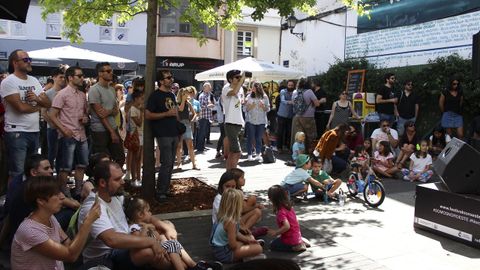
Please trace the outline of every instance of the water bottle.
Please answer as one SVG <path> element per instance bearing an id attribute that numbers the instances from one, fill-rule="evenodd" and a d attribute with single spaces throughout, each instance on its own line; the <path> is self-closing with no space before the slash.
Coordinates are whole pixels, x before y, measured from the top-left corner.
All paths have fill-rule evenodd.
<path id="1" fill-rule="evenodd" d="M 345 203 L 345 195 L 342 189 L 339 189 L 339 206 L 343 207 Z"/>
<path id="2" fill-rule="evenodd" d="M 324 204 L 328 204 L 328 195 L 327 191 L 324 191 L 323 196 L 323 202 Z"/>

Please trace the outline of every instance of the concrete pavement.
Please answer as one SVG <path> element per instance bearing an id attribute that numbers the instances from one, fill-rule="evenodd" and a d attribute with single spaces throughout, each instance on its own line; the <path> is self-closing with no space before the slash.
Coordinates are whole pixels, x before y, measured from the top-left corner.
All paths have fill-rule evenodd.
<path id="1" fill-rule="evenodd" d="M 377 209 L 368 208 L 360 197 L 355 199 L 349 198 L 342 208 L 335 203 L 326 205 L 314 199 L 294 205 L 304 234 L 312 241 L 313 249 L 294 257 L 304 269 L 375 269 L 379 268 L 390 269 L 478 269 L 480 265 L 480 251 L 460 243 L 413 228 L 415 184 L 387 178 L 384 182 L 387 196 L 383 204 Z M 245 192 L 257 195 L 266 202 L 266 192 L 269 187 L 280 182 L 293 168 L 283 165 L 287 156 L 283 156 L 272 164 L 260 164 L 256 162 L 248 162 L 245 155 L 238 165 L 246 172 L 246 181 Z M 196 177 L 215 187 L 224 169 L 224 162 L 215 158 L 215 145 L 206 145 L 211 149 L 197 156 L 197 165 L 201 170 L 185 170 L 174 174 L 174 178 L 187 177 Z M 266 225 L 274 226 L 274 218 L 269 208 L 264 211 Z M 194 217 L 174 221 L 181 233 L 184 224 Z M 197 243 L 193 241 L 190 246 L 202 246 L 205 253 L 205 243 Z M 218 137 L 218 133 L 212 132 L 212 141 Z M 183 169 L 190 169 L 192 164 L 184 164 Z M 321 264 L 307 263 L 321 260 Z M 206 221 L 205 226 L 211 225 Z M 208 211 L 202 213 L 208 215 Z"/>

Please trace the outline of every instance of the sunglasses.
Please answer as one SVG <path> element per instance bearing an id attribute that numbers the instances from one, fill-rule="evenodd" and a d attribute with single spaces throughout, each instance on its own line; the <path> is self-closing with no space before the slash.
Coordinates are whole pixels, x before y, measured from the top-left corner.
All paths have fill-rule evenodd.
<path id="1" fill-rule="evenodd" d="M 17 61 L 23 61 L 25 63 L 31 63 L 32 62 L 32 58 L 28 57 L 24 57 L 26 58 L 22 58 Z"/>
<path id="2" fill-rule="evenodd" d="M 346 92 L 342 92 L 341 95 L 347 95 L 347 93 Z"/>
<path id="3" fill-rule="evenodd" d="M 108 73 L 112 73 L 114 71 L 111 69 L 107 69 L 109 70 L 103 70 L 102 72 Z"/>
<path id="4" fill-rule="evenodd" d="M 242 78 L 242 76 L 234 76 L 235 80 L 236 78 L 237 80 Z"/>

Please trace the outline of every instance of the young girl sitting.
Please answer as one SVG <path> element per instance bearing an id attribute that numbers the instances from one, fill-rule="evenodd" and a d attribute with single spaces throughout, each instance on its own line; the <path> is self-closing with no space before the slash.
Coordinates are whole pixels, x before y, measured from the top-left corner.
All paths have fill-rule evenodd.
<path id="1" fill-rule="evenodd" d="M 403 179 L 406 181 L 411 181 L 411 182 L 415 181 L 426 182 L 430 179 L 433 174 L 433 172 L 430 168 L 432 164 L 432 158 L 428 152 L 428 143 L 426 140 L 422 140 L 418 146 L 417 144 L 417 151 L 410 156 L 410 160 L 411 160 L 409 169 L 402 169 Z"/>
<path id="2" fill-rule="evenodd" d="M 372 149 L 372 142 L 371 138 L 366 138 L 364 141 L 363 145 L 364 145 L 366 153 L 371 157 L 373 156 Z"/>
<path id="3" fill-rule="evenodd" d="M 299 224 L 294 210 L 289 199 L 287 190 L 279 185 L 271 186 L 268 191 L 268 197 L 273 206 L 273 210 L 276 215 L 276 222 L 279 228 L 278 230 L 270 229 L 268 230 L 268 234 L 275 237 L 280 235 L 270 243 L 270 249 L 273 251 L 295 251 L 293 252 L 305 251 L 310 245 L 304 242 L 302 238 Z"/>
<path id="4" fill-rule="evenodd" d="M 237 188 L 237 181 L 235 180 L 235 176 L 233 172 L 232 171 L 228 171 L 224 173 L 223 173 L 218 184 L 217 190 L 218 194 L 215 196 L 212 208 L 212 222 L 214 225 L 217 221 L 217 215 L 219 210 L 220 204 L 222 198 L 222 194 L 228 189 L 233 188 L 233 189 Z"/>
<path id="5" fill-rule="evenodd" d="M 231 188 L 224 191 L 221 200 L 217 218 L 218 218 L 218 222 L 214 224 L 210 241 L 213 250 L 213 254 L 216 259 L 223 263 L 231 263 L 242 260 L 260 259 L 267 257 L 262 253 L 263 249 L 259 242 L 254 239 L 252 235 L 244 235 L 239 232 L 239 224 L 241 215 L 243 200 L 243 196 L 242 192 L 233 188 Z"/>
<path id="6" fill-rule="evenodd" d="M 445 147 L 451 140 L 451 139 L 450 135 L 446 134 L 444 129 L 439 124 L 438 126 L 434 128 L 433 133 L 430 137 L 429 140 L 429 151 L 431 155 L 434 161 L 437 157 Z"/>
<path id="7" fill-rule="evenodd" d="M 210 267 L 212 269 L 223 269 L 222 263 L 216 262 L 209 263 L 202 261 L 195 263 L 180 243 L 176 240 L 167 240 L 164 235 L 160 234 L 157 230 L 154 225 L 150 223 L 152 215 L 149 204 L 145 200 L 138 198 L 131 198 L 125 201 L 125 214 L 129 222 L 129 227 L 132 234 L 152 237 L 158 239 L 163 247 L 167 252 L 169 256 L 169 261 L 166 259 L 162 266 L 162 270 L 171 263 L 175 270 L 181 270 L 190 269 L 194 270 L 207 269 Z"/>
<path id="8" fill-rule="evenodd" d="M 298 155 L 306 153 L 305 152 L 305 146 L 304 142 L 305 140 L 305 136 L 304 132 L 297 132 L 295 135 L 295 142 L 292 147 L 292 160 L 287 162 L 287 165 L 291 166 L 295 166 L 295 163 L 298 157 Z"/>
<path id="9" fill-rule="evenodd" d="M 398 171 L 398 168 L 394 165 L 393 161 L 394 157 L 390 149 L 390 144 L 386 141 L 379 142 L 379 146 L 377 151 L 375 151 L 374 156 L 372 160 L 374 172 L 386 177 L 392 178 L 394 174 Z"/>

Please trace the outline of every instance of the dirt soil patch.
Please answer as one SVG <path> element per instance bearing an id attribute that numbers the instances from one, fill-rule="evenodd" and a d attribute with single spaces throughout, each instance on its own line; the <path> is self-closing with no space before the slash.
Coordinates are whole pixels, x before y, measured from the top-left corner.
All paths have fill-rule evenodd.
<path id="1" fill-rule="evenodd" d="M 192 178 L 171 179 L 170 189 L 173 196 L 166 202 L 160 203 L 155 200 L 148 200 L 153 214 L 158 214 L 175 212 L 188 211 L 211 209 L 215 197 L 217 192 L 216 189 L 197 179 L 192 177 Z M 141 188 L 134 188 L 127 184 L 126 183 L 125 188 L 127 192 L 136 197 L 141 197 Z"/>

